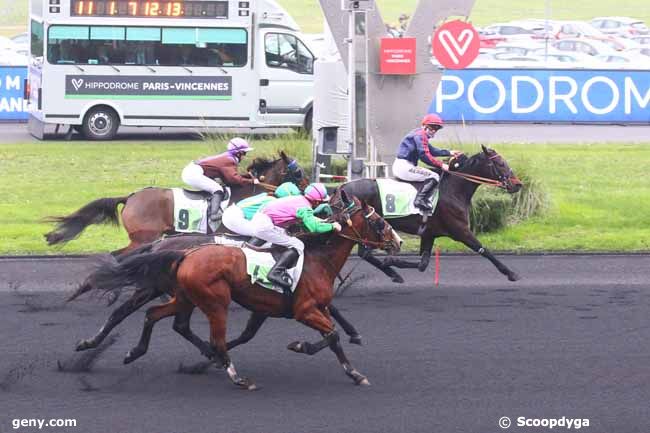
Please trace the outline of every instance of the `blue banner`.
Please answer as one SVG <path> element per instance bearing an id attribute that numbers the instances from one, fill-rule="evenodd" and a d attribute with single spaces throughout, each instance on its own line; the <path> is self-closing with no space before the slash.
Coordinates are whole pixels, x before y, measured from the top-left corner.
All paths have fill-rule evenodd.
<path id="1" fill-rule="evenodd" d="M 24 100 L 24 87 L 27 76 L 27 67 L 0 67 L 0 121 L 24 121 L 28 119 L 27 101 Z"/>
<path id="2" fill-rule="evenodd" d="M 468 69 L 456 71 L 449 70 L 445 72 L 429 109 L 429 113 L 438 113 L 447 121 L 524 122 L 625 123 L 650 124 L 650 71 L 600 70 L 512 70 Z"/>

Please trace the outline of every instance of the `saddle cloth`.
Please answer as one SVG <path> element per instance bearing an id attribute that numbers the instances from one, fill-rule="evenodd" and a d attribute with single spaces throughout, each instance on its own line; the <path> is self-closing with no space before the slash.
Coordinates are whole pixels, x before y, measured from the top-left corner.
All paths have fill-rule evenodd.
<path id="1" fill-rule="evenodd" d="M 204 192 L 195 192 L 186 190 L 182 188 L 172 188 L 174 204 L 174 228 L 176 232 L 183 233 L 207 233 L 209 200 L 212 195 Z M 229 204 L 230 198 L 230 189 L 225 187 L 226 193 L 224 198 L 221 203 L 221 209 L 225 210 Z"/>
<path id="2" fill-rule="evenodd" d="M 266 278 L 276 261 L 271 251 L 259 251 L 251 249 L 245 246 L 245 242 L 240 239 L 222 236 L 214 236 L 214 244 L 230 246 L 241 248 L 246 257 L 247 267 L 247 274 L 251 277 L 251 282 L 282 294 L 283 292 L 282 288 L 275 286 Z M 288 269 L 288 273 L 292 278 L 294 283 L 290 290 L 294 292 L 301 276 L 304 262 L 304 253 L 299 258 L 294 268 Z"/>
<path id="3" fill-rule="evenodd" d="M 386 219 L 403 217 L 416 214 L 422 215 L 422 211 L 413 205 L 418 191 L 414 184 L 393 179 L 380 178 L 376 180 L 378 186 L 383 215 Z M 435 211 L 438 202 L 439 194 L 439 186 L 430 199 L 431 208 Z"/>

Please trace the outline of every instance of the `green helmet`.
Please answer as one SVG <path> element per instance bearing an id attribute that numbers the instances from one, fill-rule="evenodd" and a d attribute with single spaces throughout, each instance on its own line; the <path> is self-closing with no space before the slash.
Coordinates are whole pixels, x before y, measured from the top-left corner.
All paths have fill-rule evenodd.
<path id="1" fill-rule="evenodd" d="M 275 192 L 275 196 L 279 198 L 302 195 L 298 187 L 294 184 L 290 182 L 285 182 L 278 187 Z"/>

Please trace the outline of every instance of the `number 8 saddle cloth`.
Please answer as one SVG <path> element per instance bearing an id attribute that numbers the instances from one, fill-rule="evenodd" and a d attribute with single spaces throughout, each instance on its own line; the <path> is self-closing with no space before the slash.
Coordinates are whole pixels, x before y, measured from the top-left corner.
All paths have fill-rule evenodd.
<path id="1" fill-rule="evenodd" d="M 383 216 L 387 219 L 403 217 L 416 214 L 422 215 L 422 211 L 414 206 L 414 202 L 418 191 L 422 186 L 423 182 L 411 183 L 385 178 L 380 178 L 376 180 L 378 186 L 382 207 Z M 439 185 L 430 199 L 433 211 L 435 211 L 439 196 Z"/>

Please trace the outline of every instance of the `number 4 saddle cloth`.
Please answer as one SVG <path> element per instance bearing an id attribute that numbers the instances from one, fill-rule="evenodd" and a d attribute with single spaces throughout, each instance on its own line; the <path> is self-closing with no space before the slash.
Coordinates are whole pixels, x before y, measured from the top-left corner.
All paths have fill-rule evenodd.
<path id="1" fill-rule="evenodd" d="M 192 191 L 181 188 L 172 188 L 174 203 L 174 228 L 177 233 L 201 233 L 206 234 L 208 226 L 209 206 L 210 199 L 212 195 L 206 192 L 200 191 Z M 226 193 L 224 198 L 221 203 L 221 209 L 225 210 L 230 201 L 230 188 L 224 187 Z M 219 227 L 211 227 L 213 233 Z"/>
<path id="2" fill-rule="evenodd" d="M 378 187 L 382 206 L 383 216 L 388 219 L 403 217 L 416 214 L 422 215 L 422 211 L 414 206 L 415 196 L 424 183 L 411 183 L 385 178 L 376 179 Z M 433 211 L 435 211 L 438 202 L 439 194 L 439 185 L 435 191 L 430 200 Z"/>

